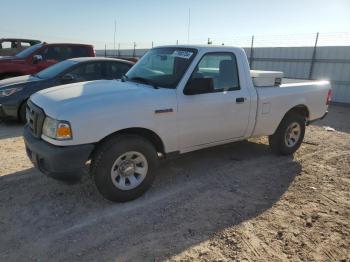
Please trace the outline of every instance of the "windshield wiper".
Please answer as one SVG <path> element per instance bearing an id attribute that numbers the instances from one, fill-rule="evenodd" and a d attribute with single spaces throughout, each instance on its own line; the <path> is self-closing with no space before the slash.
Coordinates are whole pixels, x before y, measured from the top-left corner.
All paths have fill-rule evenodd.
<path id="1" fill-rule="evenodd" d="M 132 81 L 134 81 L 146 84 L 146 85 L 150 85 L 151 86 L 155 89 L 159 89 L 159 87 L 154 83 L 150 80 L 142 77 L 133 77 L 129 79 Z"/>

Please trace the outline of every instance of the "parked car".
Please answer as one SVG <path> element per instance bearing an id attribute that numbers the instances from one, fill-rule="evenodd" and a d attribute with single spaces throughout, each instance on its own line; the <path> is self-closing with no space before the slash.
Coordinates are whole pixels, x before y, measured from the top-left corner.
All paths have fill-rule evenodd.
<path id="1" fill-rule="evenodd" d="M 0 79 L 18 76 L 23 75 L 28 75 L 37 73 L 50 66 L 56 63 L 70 58 L 81 57 L 95 57 L 94 47 L 90 45 L 74 44 L 51 44 L 43 43 L 41 44 L 34 45 L 18 53 L 14 56 L 4 57 L 0 57 Z"/>
<path id="2" fill-rule="evenodd" d="M 38 40 L 27 39 L 7 38 L 1 38 L 0 41 L 0 56 L 12 56 L 25 49 L 36 44 L 38 44 L 42 42 Z"/>
<path id="3" fill-rule="evenodd" d="M 37 74 L 16 77 L 3 80 L 0 81 L 0 118 L 7 118 L 18 119 L 25 123 L 26 106 L 26 102 L 29 97 L 37 91 L 59 85 L 78 82 L 104 79 L 108 80 L 115 79 L 119 79 L 132 67 L 134 63 L 126 60 L 107 58 L 93 58 L 75 58 L 66 60 L 45 69 Z"/>
<path id="4" fill-rule="evenodd" d="M 101 195 L 113 201 L 127 201 L 137 198 L 149 188 L 154 178 L 154 172 L 160 159 L 204 148 L 258 136 L 269 136 L 269 143 L 273 152 L 283 155 L 293 154 L 300 146 L 303 141 L 306 123 L 325 117 L 331 95 L 331 89 L 328 81 L 315 81 L 281 84 L 281 72 L 250 71 L 247 58 L 243 49 L 231 47 L 197 46 L 168 46 L 151 49 L 129 70 L 122 81 L 98 81 L 61 86 L 33 94 L 28 103 L 28 122 L 24 129 L 24 137 L 28 156 L 40 171 L 51 176 L 62 179 L 73 178 L 91 160 L 90 172 Z"/>

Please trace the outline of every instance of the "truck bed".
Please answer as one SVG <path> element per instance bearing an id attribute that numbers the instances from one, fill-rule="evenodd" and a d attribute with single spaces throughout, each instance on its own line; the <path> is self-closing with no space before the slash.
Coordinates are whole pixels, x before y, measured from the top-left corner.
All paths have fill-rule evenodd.
<path id="1" fill-rule="evenodd" d="M 290 109 L 296 106 L 303 105 L 307 105 L 308 115 L 308 120 L 314 120 L 322 117 L 327 109 L 326 101 L 328 90 L 330 89 L 330 85 L 328 81 L 320 81 L 299 79 L 282 78 L 282 84 L 278 86 L 260 87 L 256 87 L 258 98 L 258 105 L 255 130 L 254 131 L 254 136 L 269 135 L 275 131 L 280 121 L 287 112 Z"/>

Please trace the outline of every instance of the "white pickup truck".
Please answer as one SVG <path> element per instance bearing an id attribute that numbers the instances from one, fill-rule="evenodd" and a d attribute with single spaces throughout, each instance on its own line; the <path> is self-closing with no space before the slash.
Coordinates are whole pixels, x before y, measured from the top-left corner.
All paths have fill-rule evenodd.
<path id="1" fill-rule="evenodd" d="M 269 141 L 272 151 L 278 154 L 293 154 L 299 147 L 303 139 L 306 125 L 310 122 L 325 116 L 331 94 L 330 84 L 326 81 L 309 81 L 281 83 L 281 73 L 250 71 L 246 55 L 243 49 L 234 47 L 212 46 L 176 46 L 153 47 L 121 80 L 106 80 L 86 82 L 60 86 L 40 91 L 32 96 L 28 102 L 27 113 L 27 122 L 24 132 L 27 154 L 37 168 L 44 173 L 57 178 L 68 179 L 80 175 L 80 171 L 90 163 L 90 172 L 101 194 L 112 201 L 127 201 L 137 198 L 149 188 L 154 178 L 154 172 L 160 159 L 204 148 L 258 136 L 269 136 Z"/>

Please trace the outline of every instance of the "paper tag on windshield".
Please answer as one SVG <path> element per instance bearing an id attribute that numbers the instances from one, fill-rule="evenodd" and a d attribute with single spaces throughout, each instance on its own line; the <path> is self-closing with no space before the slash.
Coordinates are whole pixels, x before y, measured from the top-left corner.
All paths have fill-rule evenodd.
<path id="1" fill-rule="evenodd" d="M 194 53 L 189 51 L 175 50 L 172 55 L 176 57 L 187 59 L 191 58 L 191 57 L 193 54 Z"/>

